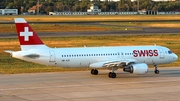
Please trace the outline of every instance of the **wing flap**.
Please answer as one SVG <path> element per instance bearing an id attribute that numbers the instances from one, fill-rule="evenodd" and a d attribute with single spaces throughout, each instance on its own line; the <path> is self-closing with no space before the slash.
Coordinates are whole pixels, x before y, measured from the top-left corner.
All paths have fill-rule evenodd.
<path id="1" fill-rule="evenodd" d="M 115 67 L 123 67 L 124 65 L 128 65 L 129 63 L 133 63 L 138 61 L 135 59 L 124 59 L 122 60 L 115 60 L 105 61 L 93 63 L 89 65 L 89 67 L 93 68 L 97 68 L 108 67 L 106 68 Z"/>

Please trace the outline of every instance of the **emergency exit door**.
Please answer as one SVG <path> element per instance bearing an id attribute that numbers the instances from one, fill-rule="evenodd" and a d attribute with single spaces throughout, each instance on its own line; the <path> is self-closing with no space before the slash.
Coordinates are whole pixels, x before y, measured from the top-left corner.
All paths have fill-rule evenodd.
<path id="1" fill-rule="evenodd" d="M 56 61 L 55 58 L 55 52 L 53 51 L 48 52 L 50 53 L 50 61 L 48 62 L 55 62 Z"/>

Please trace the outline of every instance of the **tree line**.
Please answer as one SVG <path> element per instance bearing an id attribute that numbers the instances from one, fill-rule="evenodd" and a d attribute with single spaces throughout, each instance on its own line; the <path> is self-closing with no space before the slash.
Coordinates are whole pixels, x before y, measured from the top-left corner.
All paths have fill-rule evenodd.
<path id="1" fill-rule="evenodd" d="M 136 11 L 144 9 L 149 10 L 168 11 L 180 11 L 180 0 L 172 1 L 167 1 L 155 2 L 151 0 L 141 0 L 133 1 L 133 2 L 130 0 L 121 0 L 117 2 L 112 1 L 110 0 L 106 0 L 102 1 L 98 0 L 91 1 L 91 0 L 0 0 L 0 8 L 2 9 L 6 8 L 10 9 L 17 8 L 21 8 L 22 13 L 23 12 L 27 12 L 29 8 L 30 8 L 37 5 L 40 4 L 39 9 L 40 12 L 45 12 L 47 13 L 51 11 L 64 12 L 86 12 L 90 7 L 93 3 L 97 4 L 99 8 L 103 12 L 111 12 L 115 11 L 119 12 L 130 11 Z M 39 1 L 39 3 L 37 2 Z"/>

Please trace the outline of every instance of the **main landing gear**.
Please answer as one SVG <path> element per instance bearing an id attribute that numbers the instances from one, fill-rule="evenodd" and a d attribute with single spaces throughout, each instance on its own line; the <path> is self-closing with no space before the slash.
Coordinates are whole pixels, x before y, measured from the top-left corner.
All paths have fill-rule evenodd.
<path id="1" fill-rule="evenodd" d="M 160 70 L 159 72 L 158 67 L 157 65 L 153 65 L 155 66 L 155 71 L 154 72 L 155 74 L 159 74 Z"/>
<path id="2" fill-rule="evenodd" d="M 113 72 L 109 72 L 109 78 L 116 78 L 116 73 Z"/>
<path id="3" fill-rule="evenodd" d="M 112 72 L 109 72 L 109 76 L 108 74 L 109 78 L 116 78 L 116 72 L 115 74 L 113 69 L 112 67 Z M 96 69 L 92 69 L 91 72 L 92 75 L 98 75 L 98 70 Z"/>
<path id="4" fill-rule="evenodd" d="M 112 66 L 112 72 L 109 72 L 109 76 L 108 74 L 109 78 L 116 78 L 116 73 L 114 73 L 114 68 Z"/>
<path id="5" fill-rule="evenodd" d="M 109 72 L 109 78 L 116 78 L 116 72 L 115 74 L 113 69 L 112 72 Z M 94 75 L 98 75 L 98 70 L 96 69 L 91 69 L 91 74 Z"/>
<path id="6" fill-rule="evenodd" d="M 98 70 L 94 69 L 92 69 L 91 72 L 92 75 L 97 75 L 98 74 Z"/>

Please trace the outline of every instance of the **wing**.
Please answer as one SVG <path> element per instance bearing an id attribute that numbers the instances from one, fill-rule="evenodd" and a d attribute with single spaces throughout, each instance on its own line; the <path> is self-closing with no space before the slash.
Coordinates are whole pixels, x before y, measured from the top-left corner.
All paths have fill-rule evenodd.
<path id="1" fill-rule="evenodd" d="M 108 67 L 106 68 L 117 67 L 122 68 L 122 67 L 127 65 L 131 63 L 135 63 L 138 61 L 135 59 L 124 59 L 120 60 L 115 60 L 105 61 L 93 63 L 89 65 L 89 67 L 93 68 L 97 68 Z"/>

